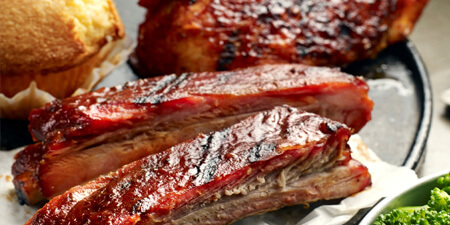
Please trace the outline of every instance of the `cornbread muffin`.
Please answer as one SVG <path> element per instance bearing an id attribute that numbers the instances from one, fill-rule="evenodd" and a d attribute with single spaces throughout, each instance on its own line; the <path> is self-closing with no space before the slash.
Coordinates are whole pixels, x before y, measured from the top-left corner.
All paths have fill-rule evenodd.
<path id="1" fill-rule="evenodd" d="M 1 83 L 0 92 L 10 99 L 17 93 L 29 87 L 31 82 L 35 81 L 38 89 L 45 91 L 57 98 L 63 98 L 69 96 L 85 82 L 86 78 L 96 66 L 103 62 L 113 45 L 107 44 L 124 37 L 124 28 L 114 4 L 113 0 L 16 0 L 12 1 L 0 1 L 0 75 Z"/>

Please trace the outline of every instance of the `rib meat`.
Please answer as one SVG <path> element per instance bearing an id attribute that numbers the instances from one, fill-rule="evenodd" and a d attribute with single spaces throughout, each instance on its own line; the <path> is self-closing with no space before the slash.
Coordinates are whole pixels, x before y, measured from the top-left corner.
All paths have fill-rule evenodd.
<path id="1" fill-rule="evenodd" d="M 136 71 L 144 76 L 193 71 L 208 71 L 227 70 L 269 63 L 300 63 L 312 65 L 343 65 L 358 60 L 373 57 L 388 45 L 403 40 L 409 35 L 428 0 L 373 0 L 369 1 L 355 0 L 342 1 L 324 0 L 238 0 L 171 0 L 165 1 L 141 0 L 140 4 L 147 8 L 146 21 L 140 25 L 135 61 Z"/>
<path id="2" fill-rule="evenodd" d="M 33 204 L 44 198 L 50 198 L 63 192 L 73 186 L 83 183 L 143 157 L 163 150 L 194 137 L 199 133 L 205 133 L 229 126 L 252 114 L 281 105 L 286 104 L 323 115 L 335 120 L 343 122 L 358 131 L 370 118 L 373 103 L 367 96 L 368 86 L 362 79 L 341 73 L 338 69 L 311 67 L 300 65 L 266 65 L 231 72 L 197 73 L 183 74 L 179 76 L 171 75 L 128 83 L 122 86 L 101 89 L 94 92 L 50 103 L 46 107 L 33 111 L 30 115 L 30 131 L 40 143 L 30 146 L 16 156 L 16 161 L 13 167 L 14 182 L 19 197 L 23 203 Z"/>
<path id="3" fill-rule="evenodd" d="M 199 136 L 169 149 L 134 162 L 109 175 L 100 177 L 84 186 L 78 186 L 50 201 L 31 218 L 28 224 L 222 224 L 230 223 L 240 218 L 280 208 L 287 205 L 304 204 L 324 199 L 342 198 L 363 190 L 372 183 L 367 168 L 351 159 L 349 148 L 346 142 L 351 134 L 350 130 L 344 125 L 311 113 L 307 113 L 288 107 L 277 107 L 272 110 L 263 112 L 250 117 L 228 128 Z"/>

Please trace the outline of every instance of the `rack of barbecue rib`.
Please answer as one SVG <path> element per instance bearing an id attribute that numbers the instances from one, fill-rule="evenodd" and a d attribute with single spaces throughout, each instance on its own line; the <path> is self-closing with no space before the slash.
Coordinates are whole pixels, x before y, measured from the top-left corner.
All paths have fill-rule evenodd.
<path id="1" fill-rule="evenodd" d="M 351 134 L 361 129 L 370 119 L 373 103 L 367 95 L 368 87 L 363 79 L 343 73 L 338 69 L 291 64 L 258 66 L 236 71 L 193 73 L 157 77 L 134 82 L 52 102 L 30 114 L 30 130 L 37 142 L 18 153 L 13 168 L 14 182 L 19 197 L 24 203 L 33 204 L 46 198 L 51 199 L 29 222 L 41 224 L 51 220 L 63 223 L 84 219 L 102 224 L 108 221 L 177 221 L 183 223 L 211 216 L 210 211 L 233 205 L 240 206 L 238 215 L 220 214 L 210 220 L 229 223 L 242 217 L 290 205 L 344 197 L 362 190 L 370 184 L 370 176 L 366 168 L 352 159 L 346 142 Z"/>

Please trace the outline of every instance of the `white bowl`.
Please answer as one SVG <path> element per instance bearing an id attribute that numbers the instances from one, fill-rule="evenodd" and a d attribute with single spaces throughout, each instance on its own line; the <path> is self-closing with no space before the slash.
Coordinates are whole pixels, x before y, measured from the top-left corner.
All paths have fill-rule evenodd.
<path id="1" fill-rule="evenodd" d="M 359 225 L 368 225 L 372 224 L 377 218 L 380 214 L 385 213 L 393 209 L 404 206 L 421 206 L 427 204 L 430 197 L 430 192 L 434 187 L 438 186 L 437 181 L 438 178 L 445 175 L 449 173 L 449 170 L 445 170 L 419 179 L 417 183 L 394 195 L 386 198 L 380 202 L 373 208 L 369 212 L 364 218 Z"/>

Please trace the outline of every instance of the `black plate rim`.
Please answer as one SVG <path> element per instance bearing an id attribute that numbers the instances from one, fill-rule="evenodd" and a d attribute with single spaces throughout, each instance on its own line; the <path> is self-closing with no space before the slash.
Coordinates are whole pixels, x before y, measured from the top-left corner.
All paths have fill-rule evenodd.
<path id="1" fill-rule="evenodd" d="M 431 84 L 428 71 L 427 70 L 425 64 L 420 55 L 417 49 L 411 41 L 408 40 L 404 41 L 405 47 L 410 51 L 403 51 L 409 53 L 405 56 L 405 60 L 414 62 L 409 64 L 416 71 L 412 71 L 416 76 L 413 77 L 417 86 L 417 93 L 422 104 L 421 111 L 421 115 L 414 140 L 408 155 L 403 163 L 403 166 L 410 168 L 416 171 L 419 171 L 425 157 L 426 145 L 431 126 L 432 116 L 432 106 L 433 101 Z"/>

